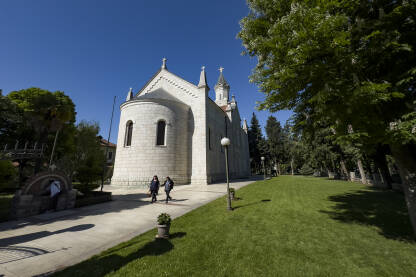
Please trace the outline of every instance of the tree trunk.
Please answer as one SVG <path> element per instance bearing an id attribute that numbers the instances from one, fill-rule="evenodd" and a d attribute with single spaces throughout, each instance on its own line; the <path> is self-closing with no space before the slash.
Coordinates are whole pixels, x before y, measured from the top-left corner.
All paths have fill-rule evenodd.
<path id="1" fill-rule="evenodd" d="M 342 158 L 340 162 L 341 168 L 341 169 L 343 173 L 346 177 L 348 181 L 351 181 L 351 179 L 348 171 L 346 167 L 345 161 Z"/>
<path id="2" fill-rule="evenodd" d="M 292 157 L 291 162 L 291 174 L 293 177 L 294 173 L 294 167 L 293 169 L 294 164 L 294 160 Z"/>
<path id="3" fill-rule="evenodd" d="M 362 184 L 367 184 L 366 176 L 365 173 L 361 159 L 358 159 L 357 161 L 357 165 L 359 169 L 361 177 L 361 180 Z"/>
<path id="4" fill-rule="evenodd" d="M 387 154 L 390 154 L 390 150 L 389 150 L 387 145 L 379 145 L 373 158 L 374 160 L 375 165 L 382 181 L 388 189 L 392 189 L 392 184 L 393 180 L 392 179 L 389 171 L 387 162 L 386 157 Z"/>
<path id="5" fill-rule="evenodd" d="M 395 160 L 399 168 L 400 175 L 402 179 L 402 186 L 405 197 L 406 202 L 410 219 L 413 229 L 415 236 L 416 234 L 416 145 L 412 144 L 413 145 L 397 145 L 391 146 L 392 153 Z"/>

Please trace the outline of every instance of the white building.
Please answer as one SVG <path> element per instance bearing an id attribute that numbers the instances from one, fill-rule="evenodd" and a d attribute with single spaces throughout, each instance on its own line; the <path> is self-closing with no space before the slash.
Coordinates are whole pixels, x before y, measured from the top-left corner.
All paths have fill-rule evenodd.
<path id="1" fill-rule="evenodd" d="M 225 166 L 224 151 L 220 143 L 221 138 L 227 136 L 231 141 L 229 148 L 229 169 L 231 178 L 243 178 L 249 176 L 249 154 L 247 134 L 247 124 L 245 119 L 242 126 L 237 104 L 234 97 L 229 100 L 230 87 L 224 78 L 221 67 L 218 81 L 214 88 L 216 95 L 215 102 L 208 97 L 209 90 L 204 69 L 202 66 L 199 84 L 195 85 L 168 71 L 165 58 L 162 66 L 135 96 L 131 88 L 128 93 L 126 101 L 120 107 L 121 113 L 116 154 L 112 184 L 123 186 L 135 186 L 148 185 L 153 175 L 158 175 L 162 181 L 168 175 L 178 184 L 207 184 L 225 179 Z"/>

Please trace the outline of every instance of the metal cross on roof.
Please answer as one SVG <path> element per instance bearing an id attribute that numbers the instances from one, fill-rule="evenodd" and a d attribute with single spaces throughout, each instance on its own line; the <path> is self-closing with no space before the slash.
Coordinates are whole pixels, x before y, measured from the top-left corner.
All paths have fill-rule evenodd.
<path id="1" fill-rule="evenodd" d="M 220 67 L 219 70 L 221 73 L 223 72 L 224 68 L 222 67 Z"/>

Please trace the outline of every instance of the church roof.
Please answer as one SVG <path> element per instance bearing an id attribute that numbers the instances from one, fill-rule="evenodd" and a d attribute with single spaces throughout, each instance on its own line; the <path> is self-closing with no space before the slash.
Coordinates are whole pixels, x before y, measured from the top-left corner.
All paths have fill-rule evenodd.
<path id="1" fill-rule="evenodd" d="M 116 147 L 117 145 L 113 143 L 109 142 L 106 140 L 102 138 L 100 140 L 100 145 L 102 146 L 106 146 L 108 145 L 110 147 Z"/>
<path id="2" fill-rule="evenodd" d="M 135 96 L 136 97 L 140 95 L 145 89 L 159 74 L 162 70 L 167 72 L 172 75 L 178 78 L 182 81 L 191 86 L 191 87 L 198 88 L 196 85 L 190 82 L 175 74 L 170 71 L 168 71 L 166 67 L 166 63 L 164 64 L 165 68 L 161 67 L 146 83 L 138 92 Z"/>
<path id="3" fill-rule="evenodd" d="M 221 108 L 224 112 L 226 112 L 228 105 L 224 105 L 219 107 Z"/>

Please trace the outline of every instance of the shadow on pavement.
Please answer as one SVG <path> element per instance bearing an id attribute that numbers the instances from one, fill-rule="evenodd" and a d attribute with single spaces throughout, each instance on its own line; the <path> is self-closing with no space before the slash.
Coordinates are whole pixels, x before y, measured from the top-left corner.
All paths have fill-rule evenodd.
<path id="1" fill-rule="evenodd" d="M 127 245 L 114 249 L 110 252 L 101 254 L 81 263 L 76 265 L 77 269 L 70 267 L 61 272 L 57 272 L 54 276 L 75 276 L 74 273 L 83 273 L 77 276 L 103 276 L 111 272 L 115 272 L 127 264 L 135 260 L 148 256 L 157 256 L 162 255 L 172 250 L 174 246 L 171 241 L 185 236 L 187 232 L 178 232 L 170 235 L 170 239 L 155 239 L 147 243 L 139 249 L 125 256 L 121 256 L 117 254 L 120 250 L 132 247 L 139 242 L 133 242 Z"/>
<path id="2" fill-rule="evenodd" d="M 0 239 L 0 247 L 4 247 L 28 242 L 38 239 L 57 234 L 68 232 L 76 232 L 86 230 L 94 227 L 96 225 L 92 224 L 80 224 L 82 225 L 77 225 L 72 227 L 59 230 L 58 230 L 54 232 L 44 231 L 38 232 L 22 235 L 11 237 L 4 238 Z"/>
<path id="3" fill-rule="evenodd" d="M 319 211 L 329 215 L 332 219 L 346 223 L 352 223 L 375 226 L 379 228 L 379 233 L 387 238 L 399 240 L 414 241 L 412 230 L 408 213 L 403 195 L 396 192 L 374 189 L 370 190 L 360 190 L 349 193 L 331 196 L 327 198 L 336 205 L 329 211 Z"/>
<path id="4" fill-rule="evenodd" d="M 42 225 L 64 220 L 74 220 L 93 215 L 100 215 L 112 212 L 120 212 L 124 210 L 128 210 L 135 209 L 142 206 L 149 205 L 150 201 L 144 200 L 149 198 L 146 193 L 131 193 L 133 194 L 117 195 L 112 196 L 113 201 L 101 203 L 74 209 L 54 212 L 54 217 L 46 220 L 41 220 L 35 216 L 23 219 L 0 223 L 0 232 L 2 231 L 13 230 L 32 225 L 34 226 L 38 225 Z M 68 211 L 72 211 L 74 212 L 68 215 Z M 61 212 L 62 216 L 58 216 Z"/>

